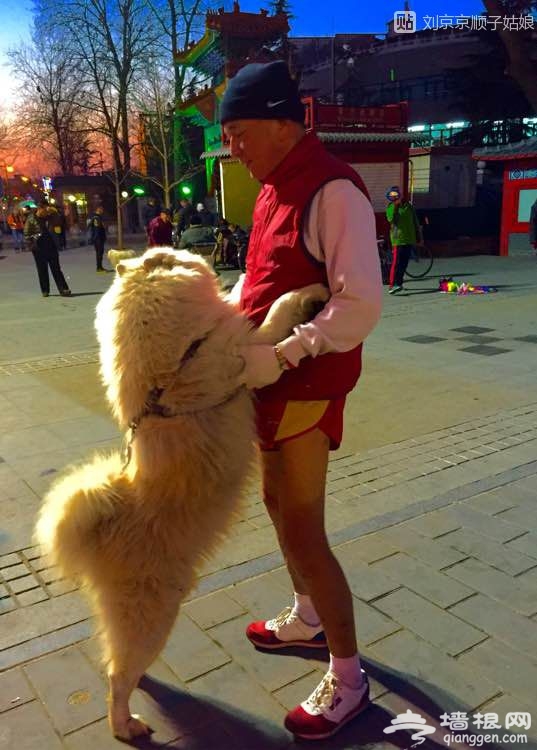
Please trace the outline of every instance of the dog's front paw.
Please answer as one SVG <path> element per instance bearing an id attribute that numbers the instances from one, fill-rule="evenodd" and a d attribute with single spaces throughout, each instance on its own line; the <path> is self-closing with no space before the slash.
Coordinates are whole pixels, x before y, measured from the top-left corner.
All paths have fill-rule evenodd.
<path id="1" fill-rule="evenodd" d="M 112 726 L 112 731 L 115 737 L 120 740 L 126 742 L 130 742 L 139 737 L 148 736 L 154 731 L 144 722 L 140 719 L 138 715 L 132 715 L 123 723 L 111 722 Z"/>
<path id="2" fill-rule="evenodd" d="M 301 309 L 305 320 L 310 320 L 321 311 L 330 297 L 329 289 L 321 283 L 310 285 L 296 292 L 298 296 Z"/>
<path id="3" fill-rule="evenodd" d="M 255 343 L 276 343 L 290 334 L 295 325 L 309 321 L 320 311 L 330 296 L 329 290 L 321 284 L 313 284 L 301 289 L 291 291 L 278 298 L 272 305 L 263 323 L 255 334 Z"/>

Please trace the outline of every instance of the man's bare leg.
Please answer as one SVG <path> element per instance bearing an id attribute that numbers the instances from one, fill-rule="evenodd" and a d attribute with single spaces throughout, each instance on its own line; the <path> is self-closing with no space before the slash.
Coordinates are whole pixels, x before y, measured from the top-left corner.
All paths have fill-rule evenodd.
<path id="1" fill-rule="evenodd" d="M 308 594 L 305 583 L 290 564 L 284 546 L 280 526 L 279 499 L 281 479 L 283 475 L 283 461 L 279 450 L 262 452 L 262 470 L 263 498 L 265 506 L 275 528 L 283 555 L 285 559 L 289 574 L 293 583 L 294 591 L 301 594 Z"/>
<path id="2" fill-rule="evenodd" d="M 284 722 L 287 729 L 296 736 L 307 739 L 323 739 L 331 736 L 349 721 L 360 714 L 369 704 L 369 689 L 367 677 L 362 671 L 357 650 L 352 597 L 345 577 L 327 542 L 324 520 L 325 489 L 329 447 L 329 438 L 318 429 L 281 444 L 278 459 L 269 459 L 271 483 L 266 485 L 278 502 L 269 503 L 271 516 L 274 520 L 296 586 L 302 587 L 310 596 L 321 621 L 330 651 L 330 668 L 311 695 L 288 713 Z"/>
<path id="3" fill-rule="evenodd" d="M 350 657 L 357 653 L 352 596 L 343 572 L 327 542 L 324 519 L 326 474 L 329 450 L 329 438 L 321 431 L 316 429 L 294 439 L 287 441 L 280 446 L 278 459 L 274 463 L 271 474 L 277 500 L 277 509 L 272 508 L 271 517 L 275 514 L 275 523 L 295 586 L 303 590 L 310 595 L 323 625 L 331 653 L 334 657 Z M 278 470 L 278 477 L 274 476 L 274 469 Z"/>

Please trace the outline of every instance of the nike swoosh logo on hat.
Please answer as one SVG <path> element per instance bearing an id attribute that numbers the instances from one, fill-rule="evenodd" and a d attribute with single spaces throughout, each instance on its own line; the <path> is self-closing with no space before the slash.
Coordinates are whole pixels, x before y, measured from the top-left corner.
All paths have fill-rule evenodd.
<path id="1" fill-rule="evenodd" d="M 272 108 L 277 106 L 288 101 L 285 99 L 281 99 L 283 100 L 273 101 L 269 101 L 265 104 L 268 108 Z"/>

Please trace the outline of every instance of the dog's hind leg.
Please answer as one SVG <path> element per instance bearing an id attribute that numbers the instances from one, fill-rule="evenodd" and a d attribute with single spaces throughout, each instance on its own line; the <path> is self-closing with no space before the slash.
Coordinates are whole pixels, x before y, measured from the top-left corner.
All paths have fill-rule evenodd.
<path id="1" fill-rule="evenodd" d="M 125 596 L 125 592 L 111 592 L 99 608 L 99 612 L 105 649 L 105 658 L 108 662 L 109 698 L 109 709 L 108 714 L 111 730 L 118 739 L 130 741 L 140 736 L 149 734 L 151 730 L 139 717 L 131 715 L 129 707 L 130 696 L 146 670 L 157 657 L 164 646 L 178 613 L 180 597 L 179 591 L 156 592 L 153 583 L 150 593 L 146 590 L 138 596 L 134 595 L 130 600 L 121 600 L 121 593 Z"/>

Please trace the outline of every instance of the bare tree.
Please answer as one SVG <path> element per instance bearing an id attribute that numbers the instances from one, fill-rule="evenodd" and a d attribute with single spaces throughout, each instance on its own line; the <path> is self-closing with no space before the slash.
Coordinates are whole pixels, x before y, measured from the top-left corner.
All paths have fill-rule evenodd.
<path id="1" fill-rule="evenodd" d="M 86 122 L 94 132 L 103 134 L 109 142 L 117 209 L 118 248 L 123 247 L 123 189 L 131 169 L 131 153 L 133 146 L 133 135 L 131 122 L 132 106 L 131 97 L 133 85 L 145 64 L 157 41 L 152 14 L 144 0 L 38 0 L 37 13 L 40 21 L 50 34 L 60 28 L 63 41 L 75 64 L 83 71 L 88 97 L 84 105 Z"/>
<path id="2" fill-rule="evenodd" d="M 6 122 L 0 121 L 0 153 L 7 147 L 9 130 Z"/>
<path id="3" fill-rule="evenodd" d="M 216 5 L 215 0 L 147 0 L 154 16 L 159 37 L 159 47 L 164 65 L 167 61 L 173 73 L 173 106 L 175 111 L 185 96 L 185 91 L 190 91 L 197 85 L 203 82 L 184 66 L 177 64 L 176 59 L 178 54 L 189 46 L 196 37 L 200 38 L 205 30 L 205 16 L 208 9 Z M 172 130 L 173 180 L 175 185 L 179 183 L 183 172 L 192 165 L 191 157 L 183 130 L 181 118 L 172 114 Z"/>
<path id="4" fill-rule="evenodd" d="M 15 107 L 15 127 L 22 144 L 27 151 L 42 151 L 62 174 L 87 173 L 92 153 L 91 132 L 84 121 L 83 110 L 87 97 L 80 68 L 75 64 L 59 38 L 53 38 L 34 28 L 31 44 L 22 44 L 9 50 L 10 67 L 24 94 Z"/>
<path id="5" fill-rule="evenodd" d="M 520 87 L 526 97 L 534 112 L 537 113 L 537 33 L 532 27 L 537 24 L 529 22 L 529 28 L 510 30 L 508 22 L 505 29 L 503 22 L 498 28 L 498 32 L 506 51 L 508 58 L 508 63 L 505 71 Z M 533 0 L 482 0 L 489 16 L 496 17 L 524 17 L 533 19 L 537 7 L 537 3 Z"/>
<path id="6" fill-rule="evenodd" d="M 139 118 L 139 132 L 140 168 L 145 177 L 154 183 L 162 192 L 164 205 L 170 208 L 172 197 L 171 192 L 178 182 L 172 178 L 174 161 L 173 116 L 174 80 L 173 71 L 169 66 L 162 65 L 160 60 L 154 58 L 149 61 L 144 75 L 140 78 L 134 98 Z"/>

